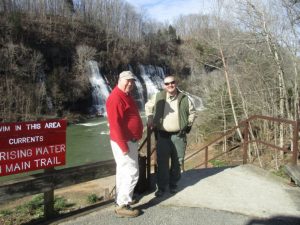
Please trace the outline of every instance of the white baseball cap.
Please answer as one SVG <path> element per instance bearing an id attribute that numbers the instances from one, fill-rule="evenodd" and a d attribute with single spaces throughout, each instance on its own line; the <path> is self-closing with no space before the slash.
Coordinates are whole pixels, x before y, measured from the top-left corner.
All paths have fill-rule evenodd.
<path id="1" fill-rule="evenodd" d="M 130 71 L 124 71 L 119 74 L 119 78 L 122 78 L 128 80 L 133 79 L 131 80 L 136 80 L 134 74 Z"/>

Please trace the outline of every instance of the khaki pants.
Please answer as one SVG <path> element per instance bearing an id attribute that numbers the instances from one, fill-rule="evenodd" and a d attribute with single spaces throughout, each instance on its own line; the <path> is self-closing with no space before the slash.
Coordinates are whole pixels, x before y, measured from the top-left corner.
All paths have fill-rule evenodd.
<path id="1" fill-rule="evenodd" d="M 126 205 L 132 201 L 133 192 L 136 185 L 138 181 L 139 174 L 138 157 L 138 143 L 129 141 L 127 144 L 129 148 L 129 151 L 125 156 L 117 143 L 111 140 L 111 145 L 114 157 L 116 164 L 116 202 L 118 206 Z"/>

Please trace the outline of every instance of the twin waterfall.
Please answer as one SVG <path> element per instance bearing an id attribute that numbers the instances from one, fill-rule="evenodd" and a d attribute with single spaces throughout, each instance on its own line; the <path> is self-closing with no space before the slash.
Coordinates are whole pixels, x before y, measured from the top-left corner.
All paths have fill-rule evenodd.
<path id="1" fill-rule="evenodd" d="M 137 103 L 140 110 L 144 110 L 144 104 L 152 95 L 156 93 L 163 88 L 163 81 L 165 74 L 162 68 L 160 67 L 149 65 L 139 65 L 139 72 L 136 77 L 135 88 L 133 92 L 133 95 Z M 102 116 L 106 115 L 105 103 L 107 98 L 113 87 L 110 87 L 106 77 L 101 74 L 99 70 L 98 65 L 96 61 L 89 61 L 88 64 L 89 80 L 91 84 L 92 88 L 92 98 L 93 96 L 92 105 L 90 112 L 97 115 Z M 184 92 L 191 99 L 194 104 L 196 109 L 200 111 L 204 109 L 201 98 L 191 94 Z"/>
<path id="2" fill-rule="evenodd" d="M 100 115 L 104 115 L 106 111 L 105 108 L 105 103 L 110 93 L 111 89 L 107 82 L 103 79 L 103 77 L 100 73 L 97 62 L 95 61 L 90 61 L 88 62 L 89 76 L 89 80 L 91 84 L 92 88 L 92 109 L 89 111 L 93 114 Z"/>

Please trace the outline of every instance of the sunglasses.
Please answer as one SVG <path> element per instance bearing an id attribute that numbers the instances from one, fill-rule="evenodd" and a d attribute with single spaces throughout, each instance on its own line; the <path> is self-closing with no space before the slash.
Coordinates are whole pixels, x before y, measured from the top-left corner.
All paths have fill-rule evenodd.
<path id="1" fill-rule="evenodd" d="M 172 82 L 165 82 L 164 85 L 169 86 L 167 85 L 174 84 L 175 84 L 175 81 L 170 81 Z"/>

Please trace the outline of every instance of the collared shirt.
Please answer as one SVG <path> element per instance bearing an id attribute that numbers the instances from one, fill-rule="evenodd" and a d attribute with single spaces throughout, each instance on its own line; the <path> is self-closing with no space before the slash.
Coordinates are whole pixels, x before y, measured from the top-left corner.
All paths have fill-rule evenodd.
<path id="1" fill-rule="evenodd" d="M 164 107 L 164 111 L 163 122 L 162 127 L 158 127 L 158 129 L 163 130 L 170 132 L 175 132 L 180 130 L 179 120 L 178 109 L 178 95 L 174 96 L 172 96 L 168 93 L 167 92 L 166 99 L 166 103 Z M 156 102 L 156 94 L 154 94 L 148 101 L 145 105 L 145 112 L 146 116 L 153 116 L 155 104 Z M 192 125 L 196 117 L 196 111 L 193 104 L 189 98 L 188 97 L 189 108 L 189 112 L 188 121 L 189 125 Z"/>

